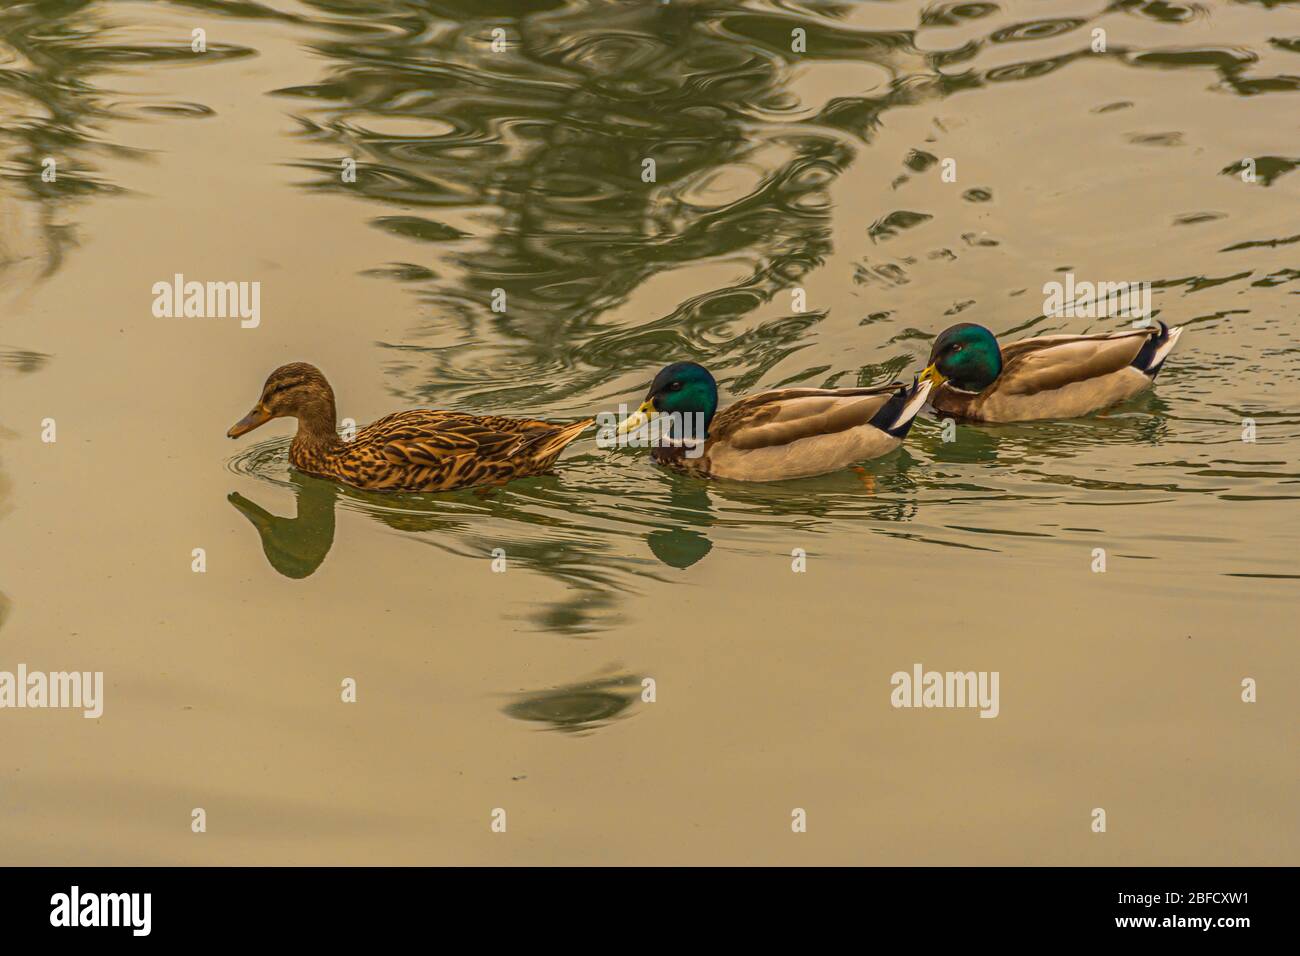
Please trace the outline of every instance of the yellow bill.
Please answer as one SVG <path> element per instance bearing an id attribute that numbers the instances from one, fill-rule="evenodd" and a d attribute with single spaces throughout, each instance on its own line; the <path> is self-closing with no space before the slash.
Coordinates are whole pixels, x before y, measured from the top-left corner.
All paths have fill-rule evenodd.
<path id="1" fill-rule="evenodd" d="M 929 382 L 936 386 L 940 385 L 947 379 L 937 368 L 936 364 L 931 364 L 920 373 L 919 378 L 922 381 Z"/>
<path id="2" fill-rule="evenodd" d="M 653 404 L 652 400 L 646 400 L 636 411 L 622 421 L 615 432 L 619 435 L 625 435 L 639 429 L 650 422 L 658 413 Z"/>

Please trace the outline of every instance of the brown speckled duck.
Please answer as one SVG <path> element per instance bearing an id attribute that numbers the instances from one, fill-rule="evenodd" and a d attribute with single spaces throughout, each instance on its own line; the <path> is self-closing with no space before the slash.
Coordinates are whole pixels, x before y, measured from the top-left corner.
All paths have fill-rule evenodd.
<path id="1" fill-rule="evenodd" d="M 346 442 L 337 435 L 334 393 L 322 373 L 309 363 L 294 363 L 280 367 L 270 375 L 254 408 L 227 432 L 234 439 L 277 417 L 295 417 L 299 424 L 288 454 L 291 464 L 300 471 L 366 490 L 446 491 L 545 473 L 569 443 L 594 422 L 590 419 L 562 424 L 495 416 L 477 416 L 454 411 L 414 410 L 390 414 L 357 431 L 354 440 Z"/>

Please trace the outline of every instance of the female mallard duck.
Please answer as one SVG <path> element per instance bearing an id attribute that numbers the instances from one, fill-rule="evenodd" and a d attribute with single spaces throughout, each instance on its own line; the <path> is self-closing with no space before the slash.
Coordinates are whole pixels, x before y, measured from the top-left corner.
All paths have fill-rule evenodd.
<path id="1" fill-rule="evenodd" d="M 1052 335 L 1026 339 L 1000 347 L 993 333 L 981 326 L 964 322 L 945 330 L 935 341 L 922 379 L 935 384 L 930 403 L 938 412 L 976 421 L 1005 422 L 1082 416 L 1129 398 L 1149 387 L 1183 332 L 1181 327 L 1159 326 L 1092 335 Z"/>
<path id="2" fill-rule="evenodd" d="M 658 423 L 652 456 L 656 461 L 702 475 L 748 481 L 772 481 L 821 475 L 899 448 L 930 390 L 930 383 L 918 382 L 909 387 L 900 383 L 866 388 L 792 388 L 769 391 L 750 396 L 718 412 L 718 385 L 709 371 L 696 363 L 682 362 L 667 366 L 657 374 L 641 407 L 618 427 L 618 435 L 633 432 L 652 420 Z"/>
<path id="3" fill-rule="evenodd" d="M 565 447 L 593 422 L 589 419 L 564 425 L 535 420 L 477 416 L 451 411 L 414 410 L 390 414 L 359 430 L 352 441 L 345 442 L 337 435 L 334 392 L 320 371 L 307 363 L 294 363 L 277 368 L 266 381 L 257 405 L 227 432 L 235 439 L 276 417 L 295 417 L 299 425 L 288 454 L 291 464 L 301 472 L 338 481 L 363 490 L 443 491 L 540 474 L 548 470 Z"/>

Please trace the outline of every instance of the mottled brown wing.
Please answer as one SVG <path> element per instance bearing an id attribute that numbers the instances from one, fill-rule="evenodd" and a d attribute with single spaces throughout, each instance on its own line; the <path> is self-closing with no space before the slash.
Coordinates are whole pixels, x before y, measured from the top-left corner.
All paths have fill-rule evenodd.
<path id="1" fill-rule="evenodd" d="M 893 384 L 867 388 L 828 389 L 787 389 L 765 392 L 739 401 L 718 414 L 709 427 L 710 439 L 722 441 L 739 450 L 745 450 L 784 445 L 809 437 L 833 434 L 868 423 L 902 384 Z"/>
<path id="2" fill-rule="evenodd" d="M 1149 337 L 1159 332 L 1158 327 L 1087 336 L 1044 336 L 1019 341 L 1002 347 L 1004 365 L 999 388 L 1010 394 L 1030 394 L 1062 387 L 1113 373 L 1131 364 Z"/>
<path id="3" fill-rule="evenodd" d="M 417 411 L 398 414 L 382 419 L 371 426 L 372 434 L 367 436 L 380 445 L 382 456 L 393 463 L 430 467 L 446 465 L 449 459 L 468 456 L 478 459 L 498 459 L 508 457 L 528 441 L 531 422 L 494 417 L 481 417 L 452 412 Z"/>

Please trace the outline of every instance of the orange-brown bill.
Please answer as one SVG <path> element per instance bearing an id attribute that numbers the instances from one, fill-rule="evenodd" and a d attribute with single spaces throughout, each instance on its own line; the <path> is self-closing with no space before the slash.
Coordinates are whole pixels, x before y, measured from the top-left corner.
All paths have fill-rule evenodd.
<path id="1" fill-rule="evenodd" d="M 227 435 L 231 438 L 237 438 L 270 421 L 273 415 L 260 404 L 253 408 L 250 412 L 228 430 Z"/>

